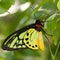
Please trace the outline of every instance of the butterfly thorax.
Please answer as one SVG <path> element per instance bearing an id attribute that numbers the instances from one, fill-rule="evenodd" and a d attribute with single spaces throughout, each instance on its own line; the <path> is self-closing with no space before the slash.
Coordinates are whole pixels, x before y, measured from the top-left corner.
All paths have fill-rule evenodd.
<path id="1" fill-rule="evenodd" d="M 35 27 L 36 25 L 36 30 L 39 31 L 40 31 L 43 26 L 39 20 L 38 21 L 37 19 L 36 23 Z"/>

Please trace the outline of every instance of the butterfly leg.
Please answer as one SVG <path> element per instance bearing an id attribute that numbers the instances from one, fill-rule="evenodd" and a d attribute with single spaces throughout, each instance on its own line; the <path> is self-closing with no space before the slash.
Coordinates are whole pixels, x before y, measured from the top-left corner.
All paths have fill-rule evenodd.
<path id="1" fill-rule="evenodd" d="M 52 37 L 53 35 L 48 34 L 44 33 L 44 35 L 47 41 L 51 46 L 53 43 Z"/>
<path id="2" fill-rule="evenodd" d="M 43 30 L 45 29 L 42 29 L 43 33 L 49 36 L 53 36 L 53 35 L 48 33 L 45 31 Z"/>

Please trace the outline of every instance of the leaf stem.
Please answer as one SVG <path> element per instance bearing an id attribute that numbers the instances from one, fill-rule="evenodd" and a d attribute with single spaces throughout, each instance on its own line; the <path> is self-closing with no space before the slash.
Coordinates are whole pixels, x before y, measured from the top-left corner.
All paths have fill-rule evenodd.
<path id="1" fill-rule="evenodd" d="M 54 57 L 54 60 L 55 60 L 55 58 L 57 54 L 59 48 L 60 42 L 59 40 L 59 42 L 56 49 Z"/>
<path id="2" fill-rule="evenodd" d="M 50 45 L 48 42 L 50 53 L 51 53 L 52 60 L 54 60 L 54 58 Z M 47 36 L 45 34 L 45 36 L 47 40 L 49 42 L 48 39 L 49 40 Z"/>
<path id="3" fill-rule="evenodd" d="M 52 60 L 55 60 L 55 58 L 57 54 L 60 44 L 60 40 L 59 42 L 56 49 L 55 54 L 53 55 L 50 45 L 51 44 L 47 44 L 49 45 L 49 49 L 51 54 Z M 45 36 L 47 39 L 48 40 L 49 40 L 47 36 L 45 34 Z"/>
<path id="4" fill-rule="evenodd" d="M 51 48 L 49 43 L 49 49 L 51 54 L 52 60 L 54 60 L 54 58 Z"/>

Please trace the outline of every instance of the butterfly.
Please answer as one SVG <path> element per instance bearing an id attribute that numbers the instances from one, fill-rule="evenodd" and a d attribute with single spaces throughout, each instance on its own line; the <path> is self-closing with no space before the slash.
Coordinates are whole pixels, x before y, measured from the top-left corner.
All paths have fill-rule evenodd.
<path id="1" fill-rule="evenodd" d="M 13 33 L 6 38 L 2 45 L 2 49 L 4 50 L 8 50 L 12 51 L 17 50 L 28 48 L 33 49 L 37 49 L 44 50 L 45 49 L 44 45 L 42 32 L 44 32 L 43 28 L 44 26 L 43 21 L 42 23 L 39 19 L 37 20 L 36 21 L 36 22 L 27 26 L 26 26 L 19 30 Z"/>

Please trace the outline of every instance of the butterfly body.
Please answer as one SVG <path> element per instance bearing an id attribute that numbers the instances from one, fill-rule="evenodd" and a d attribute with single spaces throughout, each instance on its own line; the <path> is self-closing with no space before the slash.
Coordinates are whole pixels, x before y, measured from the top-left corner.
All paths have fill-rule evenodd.
<path id="1" fill-rule="evenodd" d="M 2 49 L 7 50 L 18 50 L 28 48 L 33 49 L 37 49 L 41 48 L 39 49 L 44 50 L 44 46 L 43 41 L 42 32 L 41 32 L 43 25 L 39 20 L 36 20 L 36 23 L 32 24 L 29 25 L 13 33 L 6 38 L 2 45 Z"/>

